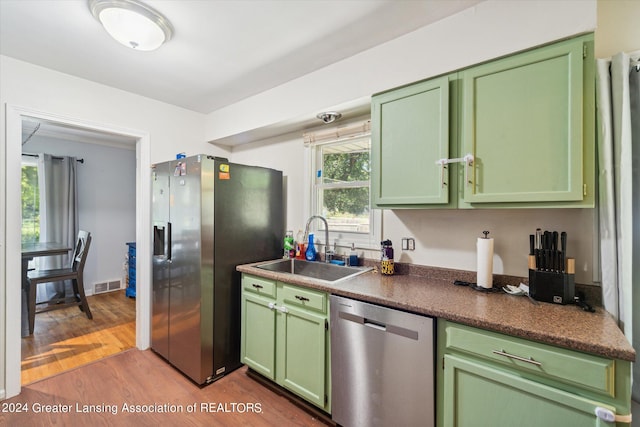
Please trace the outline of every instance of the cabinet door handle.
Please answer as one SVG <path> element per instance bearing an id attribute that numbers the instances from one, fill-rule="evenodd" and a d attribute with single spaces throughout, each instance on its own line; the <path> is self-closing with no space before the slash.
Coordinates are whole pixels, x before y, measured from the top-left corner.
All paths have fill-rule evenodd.
<path id="1" fill-rule="evenodd" d="M 493 350 L 492 352 L 497 355 L 503 356 L 508 358 L 524 362 L 532 364 L 536 366 L 541 367 L 542 363 L 534 360 L 530 357 L 526 358 L 508 353 L 502 349 L 500 350 Z"/>
<path id="2" fill-rule="evenodd" d="M 465 179 L 466 185 L 469 185 L 473 183 L 469 176 L 469 171 L 473 166 L 474 158 L 471 154 L 467 154 L 464 158 L 465 162 Z"/>
<path id="3" fill-rule="evenodd" d="M 304 296 L 295 295 L 295 298 L 300 301 L 305 302 L 310 301 L 309 298 L 303 297 Z"/>
<path id="4" fill-rule="evenodd" d="M 263 286 L 262 285 L 254 284 L 256 283 L 252 284 L 252 288 L 253 287 L 257 289 L 263 289 Z"/>

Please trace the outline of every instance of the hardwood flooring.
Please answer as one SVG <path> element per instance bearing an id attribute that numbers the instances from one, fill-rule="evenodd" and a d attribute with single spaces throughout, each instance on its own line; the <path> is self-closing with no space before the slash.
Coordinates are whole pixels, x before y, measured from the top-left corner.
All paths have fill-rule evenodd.
<path id="1" fill-rule="evenodd" d="M 23 387 L 20 395 L 0 403 L 0 425 L 15 426 L 87 425 L 96 426 L 201 426 L 205 425 L 226 426 L 323 426 L 322 422 L 294 404 L 285 397 L 257 383 L 246 375 L 246 367 L 241 368 L 207 386 L 200 388 L 150 350 L 144 351 L 132 349 Z"/>
<path id="2" fill-rule="evenodd" d="M 124 290 L 88 296 L 88 302 L 93 315 L 93 320 L 88 319 L 84 313 L 75 307 L 41 313 L 36 315 L 34 334 L 21 340 L 22 360 L 21 364 L 22 384 L 27 384 L 123 351 L 135 347 L 135 299 L 127 298 Z"/>

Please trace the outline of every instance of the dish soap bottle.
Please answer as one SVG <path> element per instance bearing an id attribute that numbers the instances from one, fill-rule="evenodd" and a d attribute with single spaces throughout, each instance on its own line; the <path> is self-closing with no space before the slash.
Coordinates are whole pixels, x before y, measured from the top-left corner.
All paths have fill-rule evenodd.
<path id="1" fill-rule="evenodd" d="M 316 259 L 316 250 L 314 246 L 314 234 L 310 232 L 308 239 L 308 245 L 305 253 L 305 257 L 307 261 L 315 261 Z"/>
<path id="2" fill-rule="evenodd" d="M 291 258 L 295 257 L 295 250 L 294 243 L 293 232 L 294 231 L 290 230 L 286 232 L 284 240 L 284 258 Z"/>

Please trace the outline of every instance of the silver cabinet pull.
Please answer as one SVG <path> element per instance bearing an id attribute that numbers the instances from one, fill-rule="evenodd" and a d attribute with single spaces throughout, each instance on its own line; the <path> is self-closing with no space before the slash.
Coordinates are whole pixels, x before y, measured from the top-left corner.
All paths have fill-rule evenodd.
<path id="1" fill-rule="evenodd" d="M 536 366 L 541 367 L 542 363 L 534 360 L 531 357 L 527 358 L 522 357 L 508 353 L 501 349 L 502 350 L 493 350 L 492 352 L 497 355 L 503 356 L 508 358 L 532 364 Z"/>

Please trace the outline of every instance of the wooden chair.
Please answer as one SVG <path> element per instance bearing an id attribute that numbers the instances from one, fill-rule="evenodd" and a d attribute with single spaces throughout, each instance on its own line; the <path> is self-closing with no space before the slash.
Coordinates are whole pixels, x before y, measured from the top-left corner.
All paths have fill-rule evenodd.
<path id="1" fill-rule="evenodd" d="M 28 294 L 29 334 L 33 334 L 35 321 L 35 314 L 43 312 L 65 308 L 71 306 L 78 306 L 86 314 L 89 319 L 93 318 L 84 291 L 83 276 L 83 272 L 91 241 L 91 236 L 89 232 L 80 230 L 78 236 L 69 268 L 54 269 L 48 270 L 37 270 L 28 272 L 28 281 L 27 279 Z M 58 298 L 36 304 L 38 283 L 45 283 L 62 281 L 72 280 L 73 295 L 68 297 Z"/>

